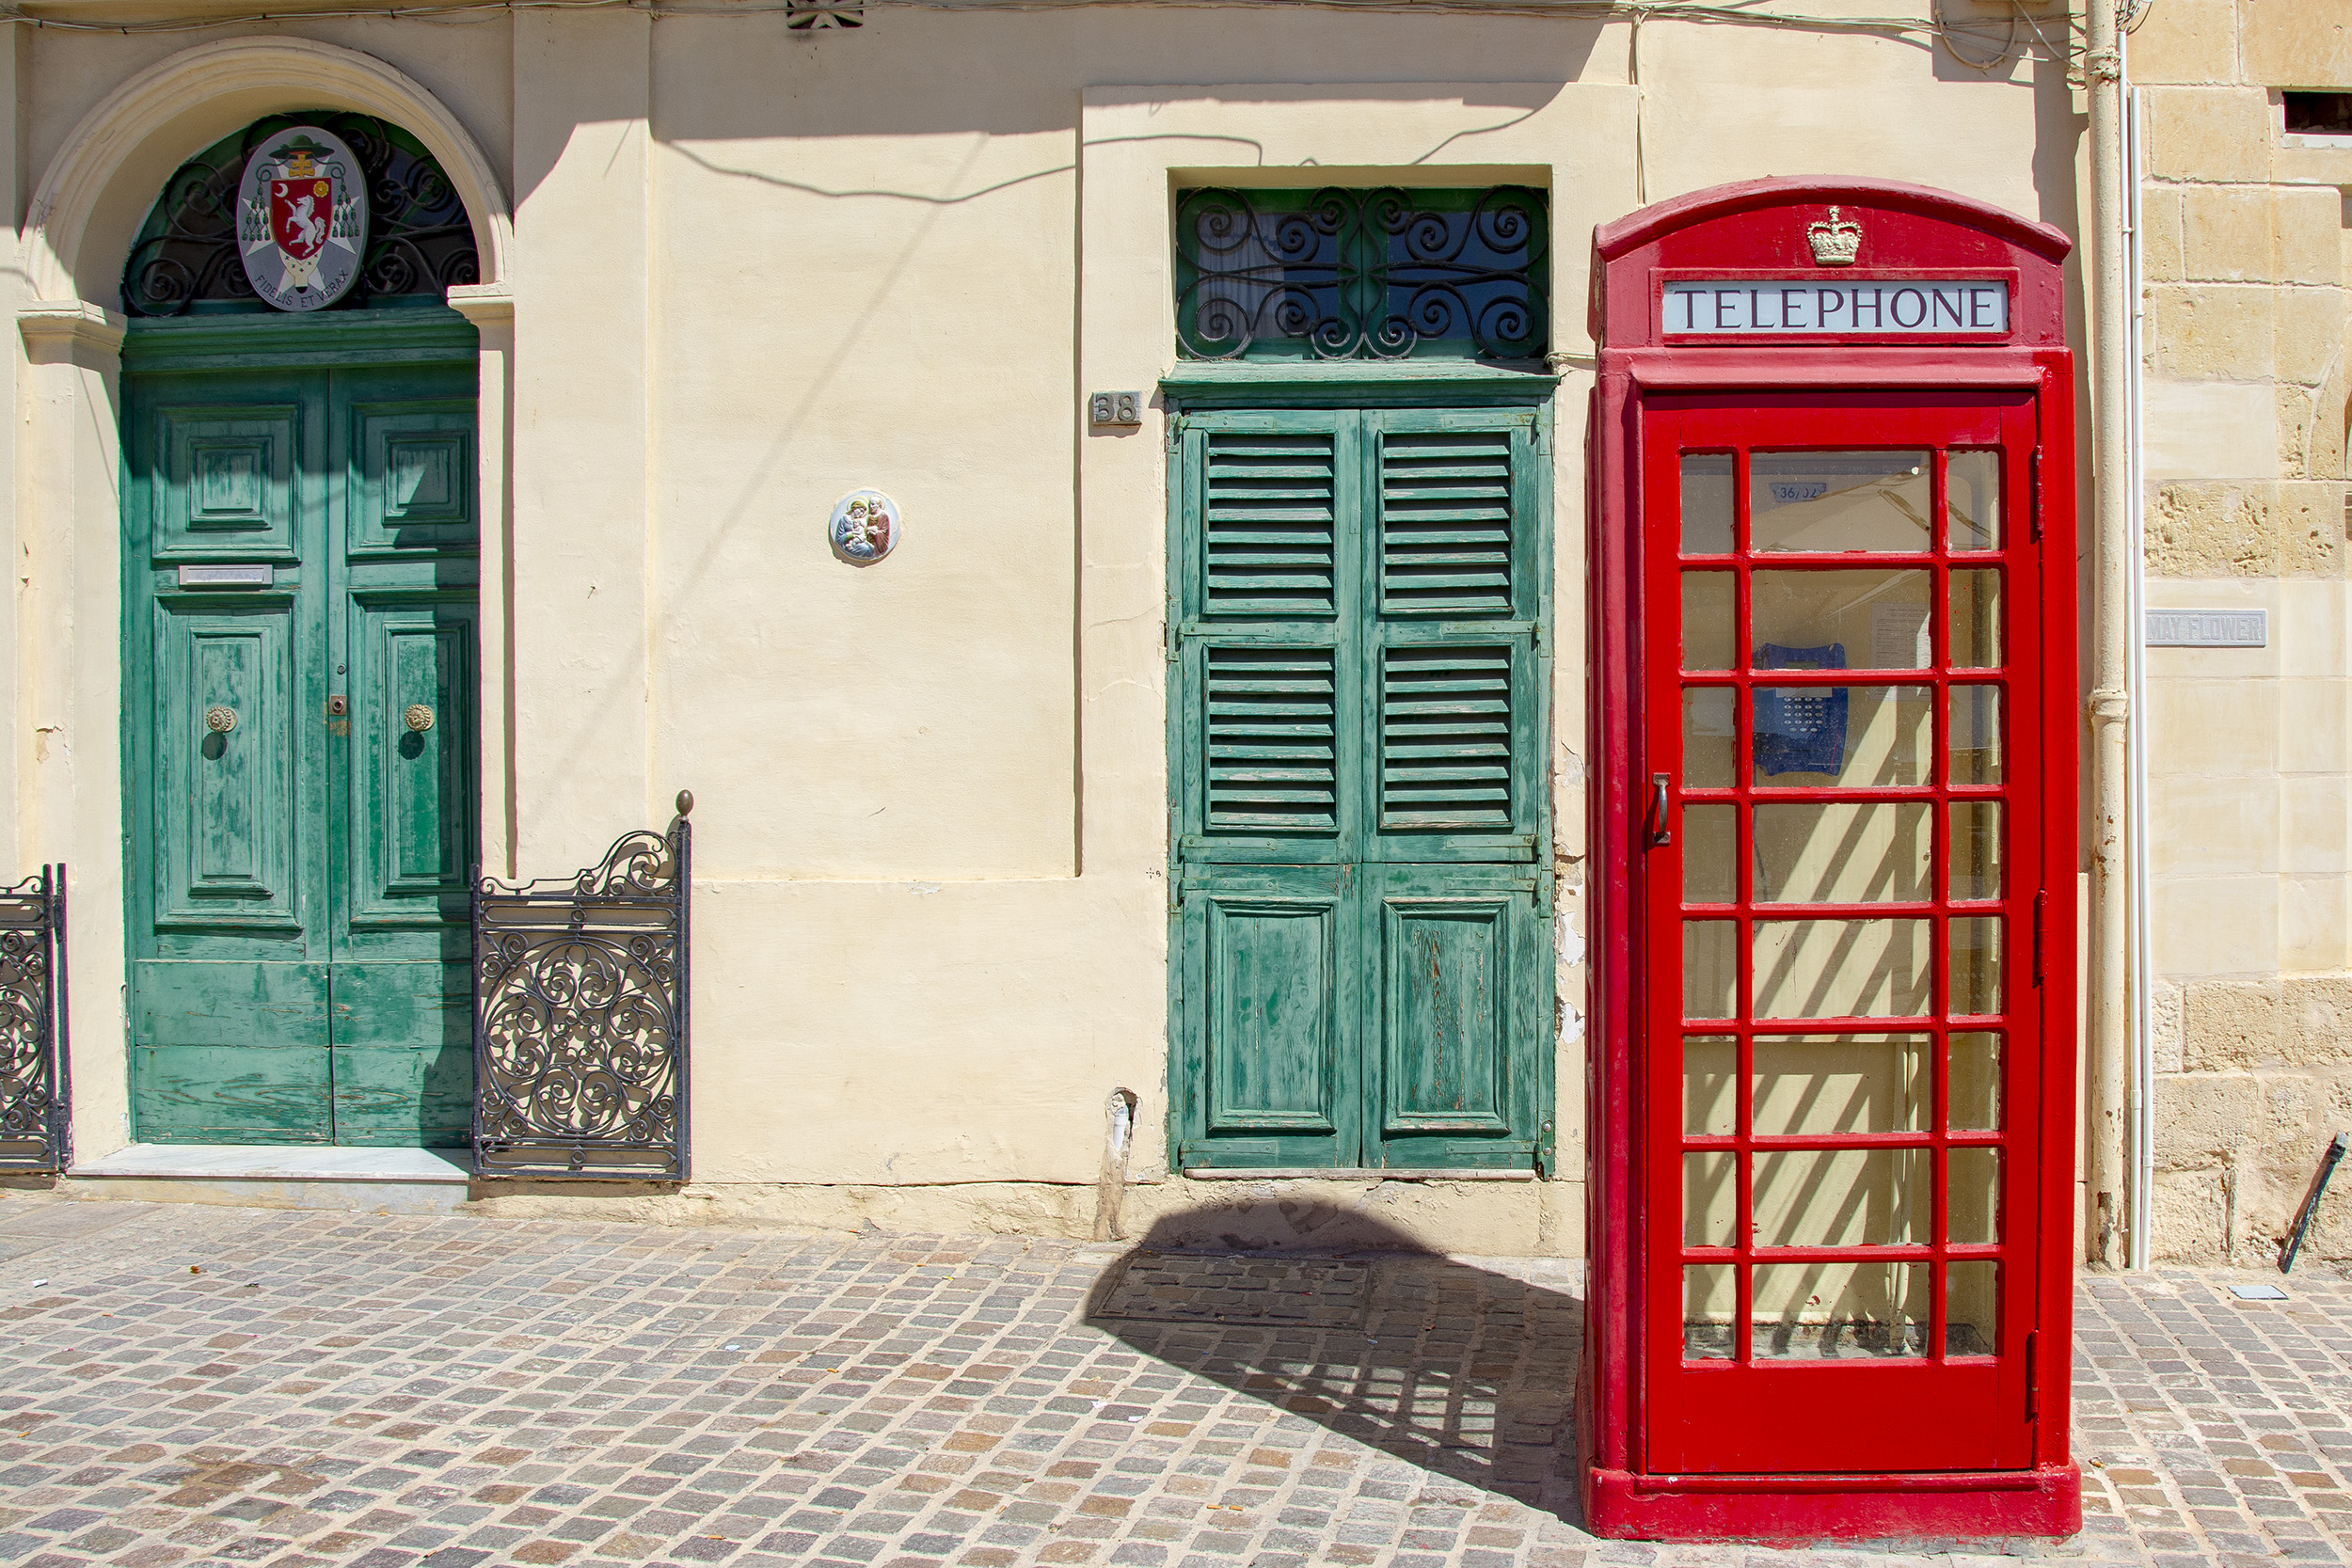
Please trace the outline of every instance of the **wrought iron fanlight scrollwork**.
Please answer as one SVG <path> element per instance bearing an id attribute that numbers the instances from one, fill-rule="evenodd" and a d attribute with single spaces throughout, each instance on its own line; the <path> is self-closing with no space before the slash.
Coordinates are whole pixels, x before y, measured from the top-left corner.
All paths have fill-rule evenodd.
<path id="1" fill-rule="evenodd" d="M 1478 190 L 1324 189 L 1311 192 L 1200 188 L 1182 194 L 1176 218 L 1179 349 L 1190 358 L 1399 358 L 1422 355 L 1525 360 L 1541 356 L 1548 344 L 1549 211 L 1545 192 L 1518 185 Z"/>
<path id="2" fill-rule="evenodd" d="M 865 7 L 861 0 L 787 0 L 786 8 L 786 26 L 787 31 L 798 34 L 808 34 L 831 30 L 854 29 L 864 26 Z"/>
<path id="3" fill-rule="evenodd" d="M 410 135 L 376 118 L 354 112 L 321 112 L 266 117 L 183 164 L 167 183 L 130 252 L 121 284 L 125 309 L 134 316 L 174 316 L 202 309 L 267 310 L 247 279 L 235 238 L 238 191 L 246 164 L 263 140 L 293 125 L 314 124 L 330 131 L 351 149 L 366 179 L 370 210 L 368 239 L 358 283 L 332 309 L 361 308 L 371 302 L 405 297 L 440 297 L 450 286 L 479 282 L 479 260 L 469 217 L 456 190 L 438 163 Z"/>
<path id="4" fill-rule="evenodd" d="M 473 1136 L 477 1172 L 484 1177 L 597 1178 L 684 1181 L 688 1173 L 688 924 L 691 879 L 691 796 L 681 795 L 679 816 L 665 834 L 640 830 L 616 840 L 600 863 L 573 876 L 514 886 L 478 878 L 474 893 L 476 1098 Z"/>

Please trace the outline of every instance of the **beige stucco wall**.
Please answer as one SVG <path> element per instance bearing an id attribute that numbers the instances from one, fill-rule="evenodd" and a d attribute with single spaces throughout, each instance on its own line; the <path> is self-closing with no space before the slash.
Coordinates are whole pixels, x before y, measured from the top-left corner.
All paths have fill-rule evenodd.
<path id="1" fill-rule="evenodd" d="M 1584 992 L 1584 430 L 1589 230 L 1648 200 L 1756 174 L 1846 173 L 1939 184 L 2073 228 L 2074 137 L 2062 70 L 2042 62 L 1965 70 L 1922 37 L 1650 23 L 1587 21 L 1105 8 L 1057 15 L 878 10 L 860 32 L 791 37 L 775 15 L 494 14 L 457 24 L 341 21 L 222 28 L 218 37 L 304 37 L 380 56 L 448 104 L 512 207 L 513 358 L 485 382 L 489 484 L 507 509 L 485 531 L 485 568 L 511 583 L 485 650 L 493 751 L 484 831 L 494 868 L 558 874 L 695 792 L 694 1204 L 808 1223 L 1084 1228 L 1113 1086 L 1140 1095 L 1135 1215 L 1214 1207 L 1207 1232 L 1296 1240 L 1353 1206 L 1462 1251 L 1580 1250 Z M 1556 645 L 1553 774 L 1561 882 L 1560 1180 L 1544 1183 L 1192 1183 L 1165 1177 L 1166 895 L 1163 428 L 1089 435 L 1085 392 L 1150 388 L 1173 363 L 1168 191 L 1195 177 L 1269 183 L 1535 182 L 1554 192 Z M 118 617 L 103 470 L 113 440 L 102 344 L 41 382 L 81 417 L 89 469 L 77 478 L 53 451 L 13 490 L 25 553 L 16 856 L 77 860 L 76 1078 L 86 1156 L 124 1141 L 116 708 L 102 673 Z M 28 182 L 71 153 L 94 105 L 189 39 L 16 32 Z M 838 494 L 870 483 L 902 503 L 906 540 L 886 563 L 856 570 L 832 559 L 822 523 Z M 108 191 L 71 276 L 83 299 L 111 309 L 121 245 L 157 179 L 141 169 Z M 32 626 L 70 621 L 78 665 Z"/>
<path id="2" fill-rule="evenodd" d="M 2333 8 L 2222 0 L 2161 0 L 2128 40 L 2128 69 L 2144 103 L 2146 568 L 2151 607 L 2265 608 L 2270 645 L 2260 650 L 2150 649 L 2147 700 L 2155 1100 L 2155 1256 L 2186 1260 L 2270 1261 L 2333 1132 L 2352 1124 L 2352 612 L 2346 568 L 2347 306 L 2344 187 L 2352 186 L 2352 139 L 2286 135 L 2279 89 L 2352 85 L 2352 40 Z M 2309 1249 L 2324 1259 L 2352 1256 L 2352 1211 L 2331 1203 Z"/>

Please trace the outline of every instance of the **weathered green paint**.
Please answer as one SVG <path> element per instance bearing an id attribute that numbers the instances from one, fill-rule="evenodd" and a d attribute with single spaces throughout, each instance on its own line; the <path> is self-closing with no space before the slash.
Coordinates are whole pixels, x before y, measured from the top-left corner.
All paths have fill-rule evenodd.
<path id="1" fill-rule="evenodd" d="M 463 1143 L 471 1091 L 467 894 L 478 793 L 473 372 L 470 336 L 448 312 L 408 310 L 397 321 L 153 323 L 135 327 L 124 352 L 125 642 L 134 1135 L 149 1141 L 310 1142 L 443 1146 Z M 182 563 L 268 562 L 268 588 L 180 588 Z M 215 708 L 234 715 L 225 729 L 205 719 Z"/>
<path id="2" fill-rule="evenodd" d="M 1176 1159 L 1185 1166 L 1516 1166 L 1537 1161 L 1549 1147 L 1549 831 L 1544 784 L 1549 533 L 1546 410 L 1523 402 L 1533 377 L 1488 372 L 1429 377 L 1422 398 L 1486 395 L 1490 406 L 1240 406 L 1285 387 L 1353 390 L 1362 380 L 1240 378 L 1192 372 L 1172 390 L 1222 405 L 1176 421 L 1170 477 L 1170 772 L 1174 812 L 1171 1099 Z"/>
<path id="3" fill-rule="evenodd" d="M 147 1046 L 134 1043 L 132 1078 L 135 1137 L 146 1142 L 325 1144 L 334 1141 L 327 1108 L 332 1086 L 328 1055 L 312 1046 Z"/>

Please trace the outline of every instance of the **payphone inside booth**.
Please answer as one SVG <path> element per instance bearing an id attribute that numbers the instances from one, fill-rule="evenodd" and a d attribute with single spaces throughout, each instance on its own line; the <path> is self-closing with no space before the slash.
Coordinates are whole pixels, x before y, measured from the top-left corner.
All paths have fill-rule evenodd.
<path id="1" fill-rule="evenodd" d="M 1594 830 L 1601 921 L 1589 1109 L 1589 1326 L 1580 1402 L 1588 1526 L 1601 1535 L 1708 1540 L 2069 1533 L 2079 1527 L 2079 1477 L 2068 1455 L 2074 1035 L 2075 717 L 2073 365 L 2063 337 L 2062 232 L 1950 193 L 1863 180 L 1772 180 L 1708 190 L 1647 209 L 1597 232 L 1594 680 L 1601 757 Z"/>

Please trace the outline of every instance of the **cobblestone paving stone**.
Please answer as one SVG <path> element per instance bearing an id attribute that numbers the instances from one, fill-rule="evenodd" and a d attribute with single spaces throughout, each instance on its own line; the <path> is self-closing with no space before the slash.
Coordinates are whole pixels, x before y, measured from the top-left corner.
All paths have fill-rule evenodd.
<path id="1" fill-rule="evenodd" d="M 2352 1287 L 2298 1275 L 2284 1304 L 2235 1301 L 2219 1274 L 2090 1280 L 2081 1292 L 2076 1451 L 2086 1462 L 2088 1527 L 2075 1540 L 1802 1551 L 1594 1542 L 1573 1524 L 1568 1398 L 1581 1312 L 1571 1266 L 1533 1260 L 1174 1258 L 1013 1238 L 822 1237 L 598 1223 L 396 1217 L 88 1201 L 0 1193 L 0 1562 L 16 1566 L 466 1568 L 818 1564 L 828 1568 L 1352 1566 L 1377 1568 L 1565 1568 L 1572 1564 L 1967 1563 L 2008 1553 L 2131 1563 L 2336 1561 L 2352 1535 Z"/>

